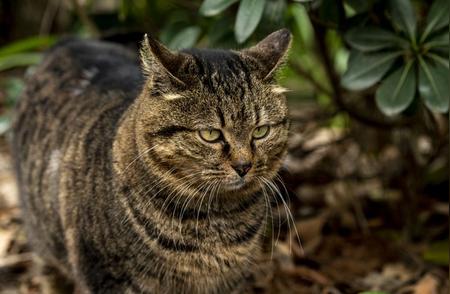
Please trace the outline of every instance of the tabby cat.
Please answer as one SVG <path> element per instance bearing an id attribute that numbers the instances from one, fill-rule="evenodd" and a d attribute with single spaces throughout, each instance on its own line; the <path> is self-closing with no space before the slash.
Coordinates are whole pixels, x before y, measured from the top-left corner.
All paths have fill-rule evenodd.
<path id="1" fill-rule="evenodd" d="M 25 94 L 19 103 L 13 129 L 13 146 L 20 192 L 29 240 L 38 254 L 73 280 L 78 293 L 221 293 L 240 292 L 253 272 L 262 253 L 261 245 L 268 217 L 268 189 L 274 189 L 273 182 L 285 156 L 288 131 L 287 109 L 283 89 L 274 83 L 274 73 L 284 59 L 290 44 L 291 36 L 289 30 L 283 29 L 271 34 L 255 46 L 243 50 L 191 49 L 174 52 L 146 35 L 142 45 L 140 62 L 136 55 L 118 45 L 92 40 L 65 40 L 50 49 L 42 63 L 28 79 Z"/>

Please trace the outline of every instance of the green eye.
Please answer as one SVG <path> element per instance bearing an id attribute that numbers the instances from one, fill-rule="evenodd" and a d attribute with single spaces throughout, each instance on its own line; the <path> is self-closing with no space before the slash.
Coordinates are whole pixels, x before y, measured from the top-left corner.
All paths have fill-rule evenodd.
<path id="1" fill-rule="evenodd" d="M 270 129 L 268 125 L 264 125 L 266 126 L 262 126 L 255 128 L 252 135 L 254 139 L 260 139 L 264 137 L 269 133 L 269 129 Z"/>
<path id="2" fill-rule="evenodd" d="M 203 130 L 199 131 L 199 134 L 202 139 L 208 142 L 214 142 L 220 139 L 221 135 L 221 131 L 220 131 L 216 129 L 206 129 L 208 130 Z"/>

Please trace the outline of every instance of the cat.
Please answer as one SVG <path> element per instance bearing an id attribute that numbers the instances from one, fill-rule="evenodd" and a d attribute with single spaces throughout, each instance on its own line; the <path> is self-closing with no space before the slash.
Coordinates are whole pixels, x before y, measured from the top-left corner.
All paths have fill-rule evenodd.
<path id="1" fill-rule="evenodd" d="M 212 49 L 189 49 L 173 52 L 156 40 L 146 35 L 139 56 L 116 44 L 90 40 L 64 40 L 50 49 L 42 62 L 28 79 L 25 92 L 18 104 L 13 127 L 13 148 L 21 201 L 29 239 L 35 251 L 48 263 L 57 268 L 74 282 L 77 293 L 226 293 L 242 291 L 258 265 L 268 217 L 269 191 L 275 189 L 274 180 L 286 154 L 289 123 L 284 89 L 275 84 L 275 73 L 286 58 L 291 41 L 290 31 L 283 29 L 271 34 L 254 46 L 240 51 Z"/>

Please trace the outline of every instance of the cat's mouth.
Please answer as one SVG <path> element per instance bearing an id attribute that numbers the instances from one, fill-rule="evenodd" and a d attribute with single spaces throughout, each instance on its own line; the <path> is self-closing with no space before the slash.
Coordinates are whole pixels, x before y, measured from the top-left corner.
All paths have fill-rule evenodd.
<path id="1" fill-rule="evenodd" d="M 228 182 L 223 184 L 223 189 L 227 191 L 235 191 L 243 189 L 248 183 L 244 178 L 240 178 L 240 179 Z"/>

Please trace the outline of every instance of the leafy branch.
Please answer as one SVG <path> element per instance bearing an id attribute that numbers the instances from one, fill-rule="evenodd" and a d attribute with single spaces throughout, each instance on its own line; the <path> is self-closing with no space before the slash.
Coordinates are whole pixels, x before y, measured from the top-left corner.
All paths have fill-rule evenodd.
<path id="1" fill-rule="evenodd" d="M 333 65 L 325 41 L 325 30 L 313 22 L 313 26 L 316 38 L 319 53 L 321 58 L 322 58 L 326 73 L 331 85 L 333 92 L 331 96 L 334 100 L 337 106 L 362 123 L 375 127 L 381 128 L 405 125 L 409 123 L 408 120 L 402 119 L 392 120 L 388 120 L 371 116 L 360 109 L 356 109 L 344 99 L 343 90 L 340 85 L 340 78 Z"/>

